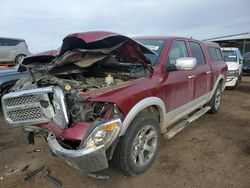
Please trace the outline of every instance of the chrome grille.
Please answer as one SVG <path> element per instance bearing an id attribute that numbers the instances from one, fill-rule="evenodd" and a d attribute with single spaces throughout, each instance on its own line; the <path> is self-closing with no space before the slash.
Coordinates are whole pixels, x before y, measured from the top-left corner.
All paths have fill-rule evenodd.
<path id="1" fill-rule="evenodd" d="M 43 118 L 43 115 L 41 110 L 40 107 L 35 107 L 31 108 L 25 109 L 10 111 L 7 114 L 7 116 L 11 119 L 12 119 L 13 122 L 15 122 L 27 120 L 31 120 L 36 119 Z"/>
<path id="2" fill-rule="evenodd" d="M 63 129 L 69 124 L 68 117 L 64 94 L 60 88 L 56 86 L 50 86 L 52 87 L 38 88 L 15 92 L 8 93 L 2 97 L 2 106 L 4 114 L 5 119 L 11 124 L 16 126 L 25 125 L 32 125 L 44 123 L 52 122 L 56 123 L 59 127 Z M 48 105 L 42 105 L 44 100 Z M 49 93 L 51 97 L 49 99 Z"/>
<path id="3" fill-rule="evenodd" d="M 11 98 L 5 100 L 5 104 L 8 106 L 14 106 L 26 104 L 30 104 L 33 103 L 38 102 L 36 97 L 33 95 L 29 95 L 27 96 L 23 96 Z"/>

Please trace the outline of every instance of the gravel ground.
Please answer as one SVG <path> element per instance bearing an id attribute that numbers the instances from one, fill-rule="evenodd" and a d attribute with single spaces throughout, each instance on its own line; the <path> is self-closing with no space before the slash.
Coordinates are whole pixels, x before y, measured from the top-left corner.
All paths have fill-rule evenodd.
<path id="1" fill-rule="evenodd" d="M 156 160 L 150 169 L 145 173 L 136 177 L 126 177 L 112 167 L 102 172 L 102 175 L 108 175 L 110 179 L 104 180 L 96 180 L 91 178 L 67 165 L 65 162 L 51 155 L 50 151 L 43 138 L 36 138 L 36 145 L 27 145 L 25 134 L 18 128 L 13 128 L 7 125 L 4 121 L 2 115 L 0 119 L 0 187 L 33 187 L 37 188 L 42 187 L 55 187 L 52 183 L 45 179 L 42 172 L 29 182 L 24 182 L 23 177 L 26 173 L 43 165 L 51 169 L 51 175 L 61 180 L 64 187 L 144 187 L 191 187 L 195 188 L 202 187 L 250 187 L 250 76 L 244 76 L 242 81 L 238 87 L 234 90 L 226 90 L 223 94 L 223 100 L 220 112 L 215 115 L 211 115 L 207 114 L 196 121 L 190 126 L 170 140 L 163 140 L 160 151 Z M 21 168 L 26 165 L 31 165 L 26 172 L 17 172 L 8 176 L 5 174 L 13 168 Z M 40 152 L 32 152 L 36 149 L 42 150 Z"/>

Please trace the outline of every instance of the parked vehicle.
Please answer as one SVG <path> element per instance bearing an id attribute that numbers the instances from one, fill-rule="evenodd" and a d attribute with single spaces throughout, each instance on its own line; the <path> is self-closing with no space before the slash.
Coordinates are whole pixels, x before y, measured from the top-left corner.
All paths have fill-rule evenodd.
<path id="1" fill-rule="evenodd" d="M 48 144 L 55 155 L 59 156 L 76 169 L 86 172 L 94 172 L 102 170 L 108 167 L 108 161 L 112 160 L 122 171 L 126 175 L 138 175 L 147 170 L 153 162 L 160 147 L 161 137 L 171 138 L 193 121 L 207 112 L 215 113 L 219 111 L 221 100 L 221 93 L 224 89 L 227 72 L 227 66 L 218 45 L 210 42 L 202 42 L 189 38 L 167 37 L 144 37 L 132 39 L 125 36 L 109 32 L 87 32 L 71 34 L 64 38 L 60 53 L 54 60 L 41 57 L 25 58 L 20 69 L 37 70 L 28 78 L 21 78 L 12 89 L 12 92 L 3 96 L 2 105 L 5 119 L 14 126 L 24 126 L 24 130 L 38 134 L 46 135 Z"/>
<path id="2" fill-rule="evenodd" d="M 250 52 L 248 52 L 244 54 L 243 70 L 243 72 L 248 73 L 250 73 Z"/>
<path id="3" fill-rule="evenodd" d="M 222 50 L 225 60 L 228 66 L 228 73 L 226 83 L 226 87 L 235 88 L 239 82 L 242 78 L 242 77 L 243 57 L 242 57 L 240 52 L 238 48 L 224 47 Z"/>
<path id="4" fill-rule="evenodd" d="M 13 67 L 8 68 L 10 67 L 1 68 L 0 71 L 0 96 L 2 96 L 10 91 L 10 90 L 19 79 L 21 75 L 23 76 L 27 76 L 28 74 L 29 73 L 25 72 L 21 74 L 18 70 L 20 64 L 18 64 Z M 37 58 L 41 56 L 42 56 L 43 60 L 45 57 L 48 58 L 50 60 L 54 59 L 59 53 L 59 51 L 57 50 L 52 50 L 48 51 L 29 56 L 30 60 L 32 58 Z"/>
<path id="5" fill-rule="evenodd" d="M 0 63 L 3 63 L 20 64 L 27 55 L 30 55 L 30 53 L 28 49 L 28 47 L 24 39 L 6 38 L 4 38 L 0 37 Z"/>
<path id="6" fill-rule="evenodd" d="M 18 67 L 16 65 L 15 67 L 7 68 L 1 68 L 0 71 L 0 94 L 1 96 L 9 92 L 9 90 L 16 82 L 20 77 L 21 73 L 17 71 Z"/>

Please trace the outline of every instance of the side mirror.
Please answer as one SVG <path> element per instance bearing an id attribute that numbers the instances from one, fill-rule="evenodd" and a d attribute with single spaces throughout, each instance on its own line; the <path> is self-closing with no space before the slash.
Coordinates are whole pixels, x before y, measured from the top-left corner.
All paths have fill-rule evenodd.
<path id="1" fill-rule="evenodd" d="M 186 57 L 188 58 L 179 58 L 177 59 L 175 64 L 176 66 L 177 71 L 191 70 L 195 68 L 197 66 L 197 62 L 196 58 L 190 57 Z"/>

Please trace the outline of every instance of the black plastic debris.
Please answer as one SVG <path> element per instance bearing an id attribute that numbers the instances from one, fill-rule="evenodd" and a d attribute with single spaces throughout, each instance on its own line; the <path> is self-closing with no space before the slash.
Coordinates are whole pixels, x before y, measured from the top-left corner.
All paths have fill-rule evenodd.
<path id="1" fill-rule="evenodd" d="M 24 181 L 29 181 L 30 180 L 39 173 L 44 170 L 45 166 L 43 164 L 43 166 L 37 169 L 30 172 L 26 173 L 24 177 Z"/>

